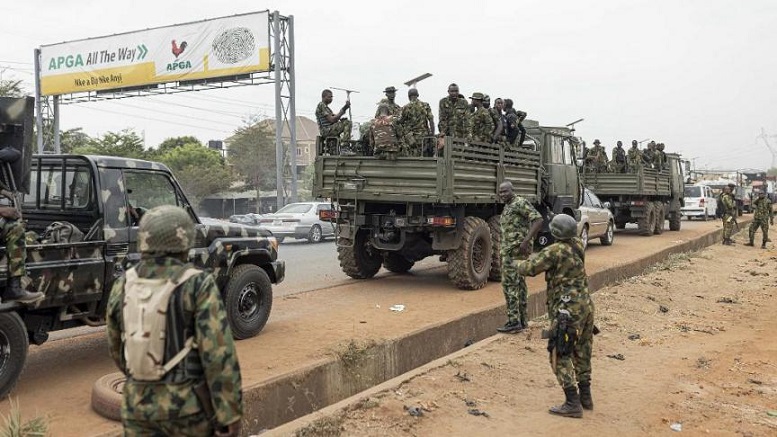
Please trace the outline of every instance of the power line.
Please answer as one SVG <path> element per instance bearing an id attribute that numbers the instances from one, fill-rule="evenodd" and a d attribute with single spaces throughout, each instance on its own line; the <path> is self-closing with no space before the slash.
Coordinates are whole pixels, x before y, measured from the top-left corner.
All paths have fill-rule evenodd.
<path id="1" fill-rule="evenodd" d="M 218 122 L 211 119 L 208 119 L 196 117 L 186 114 L 178 114 L 170 112 L 160 110 L 156 109 L 150 109 L 139 106 L 131 105 L 126 103 L 106 102 L 107 103 L 119 106 L 123 106 L 162 114 L 186 118 L 192 120 L 202 121 L 207 123 L 218 124 L 222 124 Z"/>
<path id="2" fill-rule="evenodd" d="M 81 108 L 86 109 L 97 111 L 125 116 L 132 118 L 135 118 L 148 120 L 162 122 L 168 124 L 170 124 L 199 129 L 202 129 L 213 132 L 226 133 L 231 133 L 231 132 L 224 130 L 205 128 L 201 126 L 194 125 L 165 120 L 161 120 L 157 118 L 147 117 L 143 116 L 124 113 L 121 112 L 95 108 L 86 106 L 82 106 Z"/>

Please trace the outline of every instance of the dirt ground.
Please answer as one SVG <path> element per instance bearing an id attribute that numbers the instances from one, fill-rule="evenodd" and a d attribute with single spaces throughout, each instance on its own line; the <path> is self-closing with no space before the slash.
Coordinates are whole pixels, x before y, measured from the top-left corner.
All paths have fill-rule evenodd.
<path id="1" fill-rule="evenodd" d="M 603 332 L 595 337 L 592 390 L 596 409 L 578 420 L 548 415 L 547 408 L 563 401 L 563 394 L 550 370 L 545 344 L 539 334 L 547 321 L 536 321 L 527 332 L 514 335 L 499 335 L 474 346 L 471 352 L 448 360 L 445 364 L 368 398 L 297 431 L 297 435 L 402 436 L 564 435 L 619 436 L 680 434 L 688 435 L 777 436 L 777 343 L 775 339 L 777 298 L 777 251 L 742 246 L 744 235 L 739 234 L 736 247 L 717 245 L 695 253 L 674 256 L 645 274 L 595 292 L 596 322 Z M 420 409 L 422 416 L 410 415 Z"/>

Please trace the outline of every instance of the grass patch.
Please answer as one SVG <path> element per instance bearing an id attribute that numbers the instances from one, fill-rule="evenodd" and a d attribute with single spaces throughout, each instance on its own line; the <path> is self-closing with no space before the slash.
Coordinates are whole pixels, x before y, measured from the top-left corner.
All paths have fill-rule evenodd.
<path id="1" fill-rule="evenodd" d="M 20 407 L 17 400 L 9 399 L 11 409 L 7 415 L 0 413 L 3 422 L 0 431 L 0 437 L 39 437 L 48 436 L 49 421 L 48 417 L 38 416 L 27 421 L 23 421 Z"/>
<path id="2" fill-rule="evenodd" d="M 376 344 L 374 340 L 370 340 L 361 342 L 351 339 L 348 343 L 334 351 L 337 357 L 343 364 L 346 369 L 355 367 L 366 358 L 370 356 L 370 349 L 374 347 Z"/>
<path id="3" fill-rule="evenodd" d="M 691 261 L 691 259 L 699 256 L 699 251 L 690 251 L 688 252 L 676 253 L 670 255 L 664 260 L 649 267 L 645 272 L 647 274 L 662 271 L 670 271 L 687 268 L 687 264 Z"/>
<path id="4" fill-rule="evenodd" d="M 342 429 L 343 418 L 340 414 L 336 416 L 328 416 L 317 420 L 304 427 L 297 430 L 294 434 L 295 437 L 315 437 L 319 436 L 324 437 L 337 437 L 341 435 Z"/>

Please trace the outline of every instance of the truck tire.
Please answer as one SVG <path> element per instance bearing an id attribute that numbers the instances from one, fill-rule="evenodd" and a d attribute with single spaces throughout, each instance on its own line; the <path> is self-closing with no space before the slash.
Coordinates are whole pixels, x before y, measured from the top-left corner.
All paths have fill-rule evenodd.
<path id="1" fill-rule="evenodd" d="M 115 372 L 103 376 L 94 383 L 91 396 L 91 405 L 93 410 L 100 415 L 108 419 L 116 421 L 121 421 L 121 410 L 123 395 L 123 390 L 126 380 L 126 376 L 120 372 Z"/>
<path id="2" fill-rule="evenodd" d="M 367 230 L 359 230 L 356 235 L 354 247 L 347 247 L 337 246 L 338 258 L 342 271 L 354 279 L 367 279 L 372 277 L 380 270 L 383 259 L 379 252 L 373 248 L 369 243 Z"/>
<path id="3" fill-rule="evenodd" d="M 400 254 L 395 252 L 386 252 L 383 256 L 383 267 L 392 272 L 397 273 L 405 273 L 409 271 L 414 265 L 414 261 L 409 260 Z"/>
<path id="4" fill-rule="evenodd" d="M 0 398 L 4 398 L 9 394 L 16 384 L 24 368 L 29 344 L 29 339 L 27 330 L 20 316 L 15 312 L 5 312 L 0 314 Z"/>
<path id="5" fill-rule="evenodd" d="M 613 244 L 614 238 L 614 225 L 612 221 L 610 221 L 609 223 L 608 221 L 608 226 L 606 231 L 603 237 L 600 238 L 600 243 L 604 246 L 609 246 Z"/>
<path id="6" fill-rule="evenodd" d="M 669 230 L 672 231 L 679 231 L 681 228 L 681 216 L 679 212 L 670 212 L 669 215 Z"/>
<path id="7" fill-rule="evenodd" d="M 500 253 L 501 241 L 501 237 L 500 214 L 490 217 L 487 223 L 490 229 L 492 245 L 491 267 L 489 273 L 489 280 L 496 281 L 501 281 L 501 257 Z"/>
<path id="8" fill-rule="evenodd" d="M 237 265 L 233 270 L 224 292 L 224 302 L 227 316 L 234 338 L 239 340 L 255 336 L 263 329 L 270 315 L 272 304 L 272 284 L 266 272 L 261 268 L 252 264 Z"/>
<path id="9" fill-rule="evenodd" d="M 655 215 L 656 219 L 655 220 L 654 234 L 658 235 L 662 234 L 664 229 L 665 213 L 665 205 L 657 201 L 654 205 Z"/>
<path id="10" fill-rule="evenodd" d="M 645 206 L 644 216 L 638 219 L 638 228 L 639 234 L 647 236 L 652 235 L 655 227 L 655 215 L 654 206 L 652 202 L 647 202 Z"/>
<path id="11" fill-rule="evenodd" d="M 448 275 L 451 281 L 460 289 L 473 290 L 483 288 L 487 283 L 490 271 L 492 255 L 491 235 L 489 226 L 483 219 L 471 216 L 465 218 L 461 246 L 457 249 L 449 252 L 448 259 Z"/>

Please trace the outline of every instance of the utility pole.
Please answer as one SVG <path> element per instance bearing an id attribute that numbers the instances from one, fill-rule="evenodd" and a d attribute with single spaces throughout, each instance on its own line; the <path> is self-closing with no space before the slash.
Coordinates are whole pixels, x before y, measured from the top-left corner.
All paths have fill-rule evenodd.
<path id="1" fill-rule="evenodd" d="M 762 126 L 760 135 L 756 137 L 756 140 L 761 139 L 769 150 L 772 156 L 771 167 L 769 168 L 773 168 L 777 167 L 777 150 L 771 146 L 768 140 L 769 136 L 766 133 L 764 128 Z"/>

